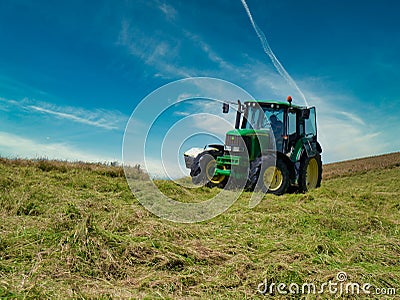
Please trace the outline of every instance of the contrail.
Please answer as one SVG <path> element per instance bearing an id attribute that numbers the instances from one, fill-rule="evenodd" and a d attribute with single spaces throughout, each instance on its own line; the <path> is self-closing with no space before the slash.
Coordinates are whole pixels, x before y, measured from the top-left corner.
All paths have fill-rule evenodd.
<path id="1" fill-rule="evenodd" d="M 308 105 L 307 101 L 303 93 L 298 86 L 291 76 L 288 73 L 279 61 L 273 52 L 264 34 L 260 28 L 257 25 L 254 20 L 247 4 L 245 0 L 241 0 L 242 3 L 245 9 L 253 27 L 256 33 L 260 40 L 265 53 L 269 56 L 273 64 L 277 70 L 280 75 L 292 86 L 297 90 L 303 99 L 306 105 Z"/>

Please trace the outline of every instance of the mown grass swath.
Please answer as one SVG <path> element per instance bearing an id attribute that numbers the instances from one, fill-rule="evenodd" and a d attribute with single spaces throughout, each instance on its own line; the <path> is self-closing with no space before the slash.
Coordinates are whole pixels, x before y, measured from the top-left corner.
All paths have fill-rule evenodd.
<path id="1" fill-rule="evenodd" d="M 399 201 L 400 189 L 399 154 L 383 158 L 391 163 L 355 172 L 341 167 L 329 166 L 337 172 L 326 177 L 319 189 L 303 194 L 289 194 L 281 196 L 266 195 L 262 202 L 254 209 L 247 208 L 252 193 L 244 193 L 227 212 L 211 220 L 196 224 L 177 224 L 160 219 L 145 210 L 132 195 L 124 177 L 122 168 L 97 164 L 0 159 L 0 298 L 161 298 L 206 298 L 236 299 L 266 297 L 257 293 L 257 286 L 266 279 L 287 284 L 308 282 L 321 283 L 334 280 L 338 271 L 345 271 L 353 282 L 367 282 L 378 287 L 400 287 L 400 230 L 399 223 L 400 205 Z M 207 198 L 218 193 L 218 189 L 201 188 L 195 189 L 184 188 L 168 181 L 158 181 L 157 185 L 167 194 L 177 200 L 190 202 Z M 138 167 L 138 176 L 145 176 Z M 359 161 L 369 165 L 370 161 Z M 328 293 L 321 297 L 330 298 Z"/>

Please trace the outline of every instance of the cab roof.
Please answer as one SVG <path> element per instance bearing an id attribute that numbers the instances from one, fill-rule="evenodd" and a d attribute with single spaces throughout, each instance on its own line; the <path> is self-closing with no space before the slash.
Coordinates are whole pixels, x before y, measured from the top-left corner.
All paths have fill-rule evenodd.
<path id="1" fill-rule="evenodd" d="M 261 106 L 264 104 L 273 104 L 281 106 L 290 107 L 290 106 L 299 109 L 304 109 L 308 107 L 296 105 L 294 104 L 290 104 L 289 102 L 285 102 L 273 100 L 262 100 L 256 99 L 254 100 L 249 100 L 244 102 L 244 104 L 249 103 L 257 103 Z"/>

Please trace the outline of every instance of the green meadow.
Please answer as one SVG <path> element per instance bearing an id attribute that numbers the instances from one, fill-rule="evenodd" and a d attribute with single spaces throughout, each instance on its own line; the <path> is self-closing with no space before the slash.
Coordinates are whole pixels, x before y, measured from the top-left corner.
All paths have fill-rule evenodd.
<path id="1" fill-rule="evenodd" d="M 347 275 L 346 282 L 362 284 L 369 283 L 373 293 L 378 288 L 391 295 L 359 294 L 358 298 L 373 299 L 392 299 L 400 296 L 400 168 L 398 159 L 378 167 L 333 174 L 323 180 L 321 188 L 302 194 L 288 194 L 281 196 L 266 195 L 259 205 L 251 209 L 247 206 L 252 193 L 245 192 L 226 212 L 211 220 L 193 224 L 180 224 L 161 219 L 147 211 L 133 196 L 126 182 L 122 168 L 103 165 L 40 160 L 36 161 L 0 159 L 0 298 L 9 299 L 131 299 L 287 299 L 306 299 L 355 298 L 345 293 L 333 295 L 326 291 L 321 294 L 300 294 L 284 295 L 275 290 L 273 294 L 262 295 L 258 290 L 263 281 L 301 286 L 305 283 L 311 283 L 318 287 L 330 281 L 338 283 L 337 274 L 344 271 Z M 209 198 L 219 193 L 218 189 L 201 188 L 193 189 L 181 187 L 170 181 L 158 181 L 157 185 L 166 194 L 183 202 Z M 145 176 L 138 168 L 138 177 Z"/>

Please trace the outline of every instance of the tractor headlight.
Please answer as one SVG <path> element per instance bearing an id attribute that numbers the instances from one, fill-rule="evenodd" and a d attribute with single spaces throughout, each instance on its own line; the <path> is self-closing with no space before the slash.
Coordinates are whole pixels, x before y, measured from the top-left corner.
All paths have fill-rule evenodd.
<path id="1" fill-rule="evenodd" d="M 230 152 L 231 150 L 232 152 L 232 147 L 230 146 L 225 145 L 225 150 Z"/>
<path id="2" fill-rule="evenodd" d="M 235 147 L 232 147 L 232 152 L 241 152 L 242 151 L 242 147 L 237 146 L 233 146 Z"/>

